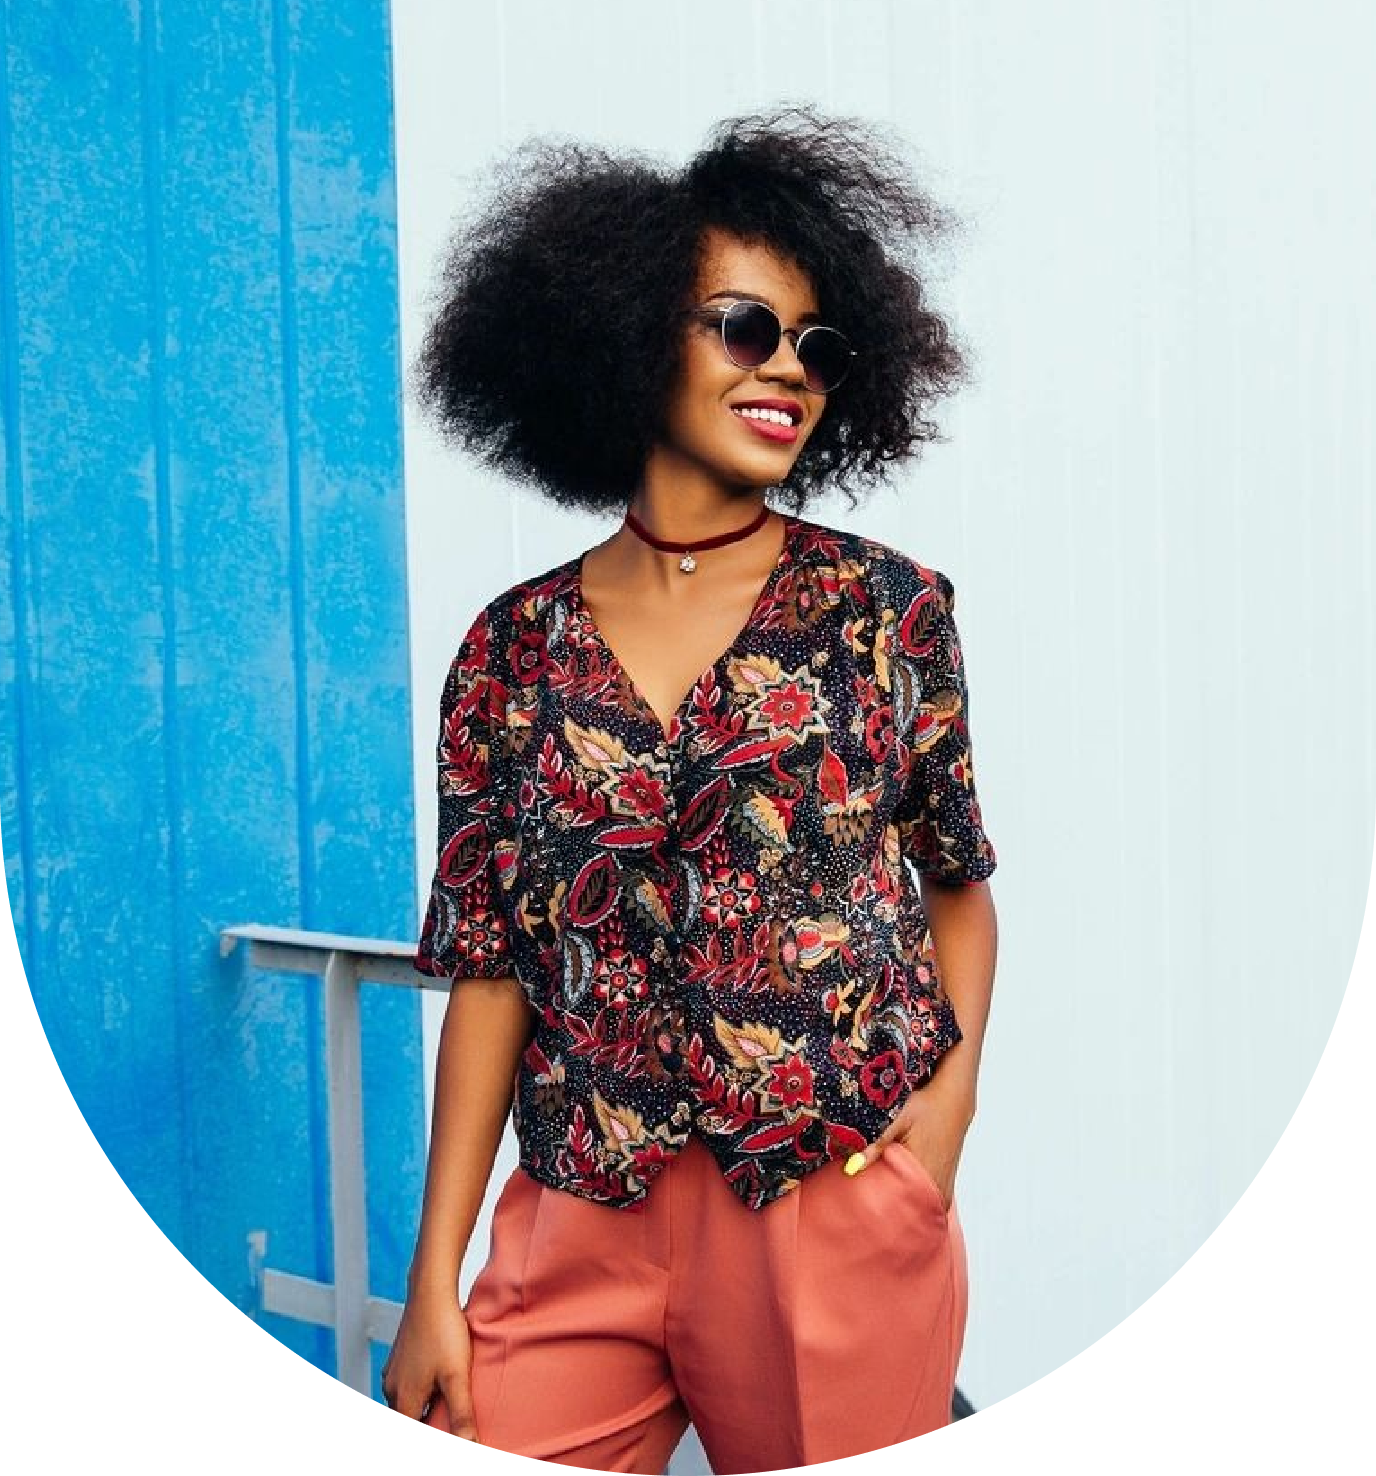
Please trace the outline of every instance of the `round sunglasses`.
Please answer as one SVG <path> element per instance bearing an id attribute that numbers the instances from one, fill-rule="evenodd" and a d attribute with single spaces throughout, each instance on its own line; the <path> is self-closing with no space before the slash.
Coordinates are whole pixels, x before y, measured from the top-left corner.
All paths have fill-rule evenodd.
<path id="1" fill-rule="evenodd" d="M 729 305 L 704 305 L 686 309 L 685 314 L 707 321 L 719 320 L 723 346 L 729 360 L 739 368 L 756 370 L 768 362 L 777 351 L 781 338 L 787 336 L 804 371 L 806 388 L 818 393 L 827 393 L 837 388 L 847 375 L 857 352 L 842 333 L 829 327 L 813 325 L 802 330 L 784 329 L 776 313 L 766 304 L 750 300 L 739 300 Z"/>

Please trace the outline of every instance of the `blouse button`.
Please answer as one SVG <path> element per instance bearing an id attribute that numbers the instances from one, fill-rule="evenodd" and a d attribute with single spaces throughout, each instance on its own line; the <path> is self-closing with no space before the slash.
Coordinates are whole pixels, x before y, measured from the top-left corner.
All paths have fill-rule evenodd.
<path id="1" fill-rule="evenodd" d="M 668 750 L 667 746 L 664 742 L 660 742 L 655 745 L 654 752 L 656 757 L 660 759 L 667 759 L 668 755 Z"/>

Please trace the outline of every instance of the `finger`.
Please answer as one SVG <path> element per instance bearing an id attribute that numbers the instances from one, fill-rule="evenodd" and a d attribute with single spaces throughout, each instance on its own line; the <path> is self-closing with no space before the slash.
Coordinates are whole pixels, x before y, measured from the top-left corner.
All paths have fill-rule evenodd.
<path id="1" fill-rule="evenodd" d="M 428 1390 L 423 1392 L 417 1387 L 406 1387 L 398 1386 L 390 1406 L 399 1413 L 409 1418 L 419 1420 L 422 1416 L 429 1394 Z"/>
<path id="2" fill-rule="evenodd" d="M 903 1136 L 907 1125 L 902 1119 L 895 1119 L 871 1142 L 862 1149 L 851 1154 L 843 1163 L 843 1172 L 849 1176 L 853 1176 L 872 1164 L 884 1151 L 888 1144 Z"/>
<path id="3" fill-rule="evenodd" d="M 455 1375 L 443 1380 L 440 1401 L 445 1405 L 451 1433 L 477 1443 L 477 1432 L 468 1377 Z"/>

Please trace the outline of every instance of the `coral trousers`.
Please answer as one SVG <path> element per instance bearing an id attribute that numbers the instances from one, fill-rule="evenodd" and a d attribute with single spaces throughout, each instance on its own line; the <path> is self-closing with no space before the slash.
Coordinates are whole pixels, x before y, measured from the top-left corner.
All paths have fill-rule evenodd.
<path id="1" fill-rule="evenodd" d="M 518 1167 L 506 1180 L 494 1209 L 489 1257 L 464 1304 L 472 1341 L 472 1391 L 478 1442 L 513 1453 L 578 1467 L 618 1472 L 661 1473 L 691 1419 L 716 1476 L 803 1466 L 890 1446 L 948 1424 L 967 1311 L 967 1257 L 958 1218 L 911 1149 L 894 1141 L 860 1174 L 847 1177 L 835 1160 L 805 1176 L 794 1189 L 759 1211 L 746 1207 L 729 1187 L 706 1145 L 694 1135 L 654 1182 L 642 1205 L 618 1209 L 542 1185 Z"/>

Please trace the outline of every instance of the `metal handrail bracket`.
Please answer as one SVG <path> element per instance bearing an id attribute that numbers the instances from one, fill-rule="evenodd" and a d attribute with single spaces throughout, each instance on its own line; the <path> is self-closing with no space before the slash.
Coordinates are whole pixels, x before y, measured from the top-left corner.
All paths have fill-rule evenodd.
<path id="1" fill-rule="evenodd" d="M 451 981 L 422 975 L 413 968 L 414 944 L 252 924 L 224 928 L 220 934 L 220 955 L 227 958 L 242 941 L 250 944 L 250 965 L 263 971 L 314 974 L 324 980 L 328 1122 L 335 1285 L 264 1267 L 259 1275 L 262 1310 L 315 1325 L 333 1327 L 336 1336 L 338 1378 L 364 1394 L 371 1393 L 370 1342 L 391 1342 L 403 1311 L 401 1303 L 370 1296 L 366 1212 L 359 987 L 364 982 L 401 987 L 448 989 Z"/>

